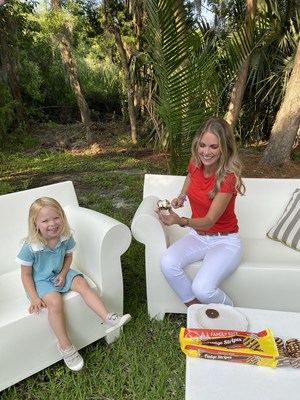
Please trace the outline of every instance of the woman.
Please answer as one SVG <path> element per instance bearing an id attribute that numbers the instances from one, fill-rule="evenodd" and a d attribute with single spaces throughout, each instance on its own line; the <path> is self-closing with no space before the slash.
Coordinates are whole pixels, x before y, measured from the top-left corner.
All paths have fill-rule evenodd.
<path id="1" fill-rule="evenodd" d="M 170 285 L 186 306 L 199 303 L 220 303 L 228 305 L 233 305 L 232 299 L 219 288 L 220 283 L 238 267 L 242 254 L 241 242 L 238 232 L 238 222 L 234 210 L 237 193 L 244 194 L 245 188 L 241 178 L 241 166 L 231 128 L 225 120 L 220 118 L 210 118 L 200 128 L 192 142 L 192 156 L 188 166 L 188 173 L 185 179 L 180 195 L 171 202 L 172 207 L 176 209 L 183 206 L 187 194 L 192 210 L 191 218 L 181 217 L 171 209 L 168 215 L 158 210 L 159 219 L 166 225 L 178 224 L 182 227 L 190 227 L 189 232 L 183 237 L 171 245 L 163 254 L 161 260 L 161 270 Z M 204 260 L 192 283 L 183 269 L 189 264 L 199 260 Z"/>

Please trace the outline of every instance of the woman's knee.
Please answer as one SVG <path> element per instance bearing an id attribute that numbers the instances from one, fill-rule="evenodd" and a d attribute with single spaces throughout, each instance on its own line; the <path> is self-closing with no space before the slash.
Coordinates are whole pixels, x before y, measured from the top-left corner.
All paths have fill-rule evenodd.
<path id="1" fill-rule="evenodd" d="M 177 264 L 176 261 L 172 255 L 171 256 L 167 250 L 166 252 L 164 252 L 161 258 L 160 267 L 161 271 L 165 277 L 172 276 L 174 275 L 174 271 L 178 270 Z"/>
<path id="2" fill-rule="evenodd" d="M 206 286 L 203 282 L 202 284 L 197 283 L 193 283 L 192 286 L 192 291 L 194 295 L 201 303 L 206 304 L 214 303 L 219 304 L 224 304 L 233 305 L 232 301 L 220 288 L 216 287 L 210 287 Z"/>
<path id="3" fill-rule="evenodd" d="M 201 282 L 192 282 L 192 291 L 194 295 L 201 303 L 206 304 L 213 302 L 213 299 L 217 289 L 215 288 L 209 288 L 205 283 Z"/>

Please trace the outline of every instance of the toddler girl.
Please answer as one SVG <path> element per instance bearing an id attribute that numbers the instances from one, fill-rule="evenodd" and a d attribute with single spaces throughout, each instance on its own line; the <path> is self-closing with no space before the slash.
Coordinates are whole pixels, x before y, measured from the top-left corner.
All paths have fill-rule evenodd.
<path id="1" fill-rule="evenodd" d="M 42 197 L 33 202 L 29 210 L 28 225 L 28 235 L 16 259 L 21 266 L 21 276 L 24 287 L 30 302 L 29 313 L 38 313 L 44 308 L 48 308 L 48 317 L 49 323 L 58 340 L 58 348 L 66 364 L 71 370 L 78 371 L 83 367 L 83 359 L 72 344 L 67 334 L 62 293 L 72 290 L 78 292 L 86 303 L 104 322 L 107 334 L 120 327 L 131 320 L 130 314 L 123 315 L 108 312 L 101 299 L 88 284 L 83 275 L 71 268 L 73 252 L 76 244 L 65 214 L 60 204 L 54 199 L 47 197 Z"/>

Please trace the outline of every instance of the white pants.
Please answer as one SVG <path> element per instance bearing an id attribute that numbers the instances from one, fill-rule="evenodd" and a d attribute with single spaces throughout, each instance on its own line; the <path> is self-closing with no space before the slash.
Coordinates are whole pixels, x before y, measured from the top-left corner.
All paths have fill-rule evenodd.
<path id="1" fill-rule="evenodd" d="M 220 283 L 236 269 L 241 261 L 242 251 L 240 237 L 238 233 L 230 234 L 227 236 L 204 236 L 198 235 L 194 229 L 190 229 L 189 233 L 174 243 L 167 249 L 164 252 L 161 259 L 161 270 L 170 285 L 184 303 L 189 302 L 196 298 L 202 303 L 220 303 L 228 305 L 233 305 L 232 301 L 219 287 Z M 200 268 L 192 282 L 183 269 L 192 262 L 203 260 L 202 264 Z"/>

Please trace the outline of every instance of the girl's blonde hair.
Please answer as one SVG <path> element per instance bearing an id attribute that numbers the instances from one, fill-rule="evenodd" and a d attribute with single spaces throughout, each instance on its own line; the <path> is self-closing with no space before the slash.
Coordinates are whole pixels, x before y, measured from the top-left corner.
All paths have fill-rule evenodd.
<path id="1" fill-rule="evenodd" d="M 222 182 L 227 174 L 232 173 L 236 176 L 235 190 L 242 195 L 245 193 L 245 187 L 241 178 L 242 168 L 242 164 L 239 158 L 235 141 L 231 127 L 224 119 L 217 117 L 212 117 L 202 124 L 196 134 L 192 142 L 192 159 L 195 166 L 200 167 L 201 163 L 198 151 L 199 144 L 205 132 L 210 132 L 216 135 L 219 141 L 220 153 L 221 153 L 217 170 L 214 187 L 209 193 L 209 198 L 214 198 L 219 189 Z"/>
<path id="2" fill-rule="evenodd" d="M 28 223 L 28 234 L 27 241 L 30 243 L 44 242 L 44 240 L 36 226 L 36 221 L 39 213 L 42 208 L 47 207 L 51 208 L 57 212 L 61 218 L 63 222 L 63 228 L 61 234 L 63 236 L 70 237 L 72 234 L 68 221 L 63 209 L 59 203 L 59 202 L 52 198 L 48 197 L 42 197 L 35 200 L 31 205 L 29 210 Z"/>

